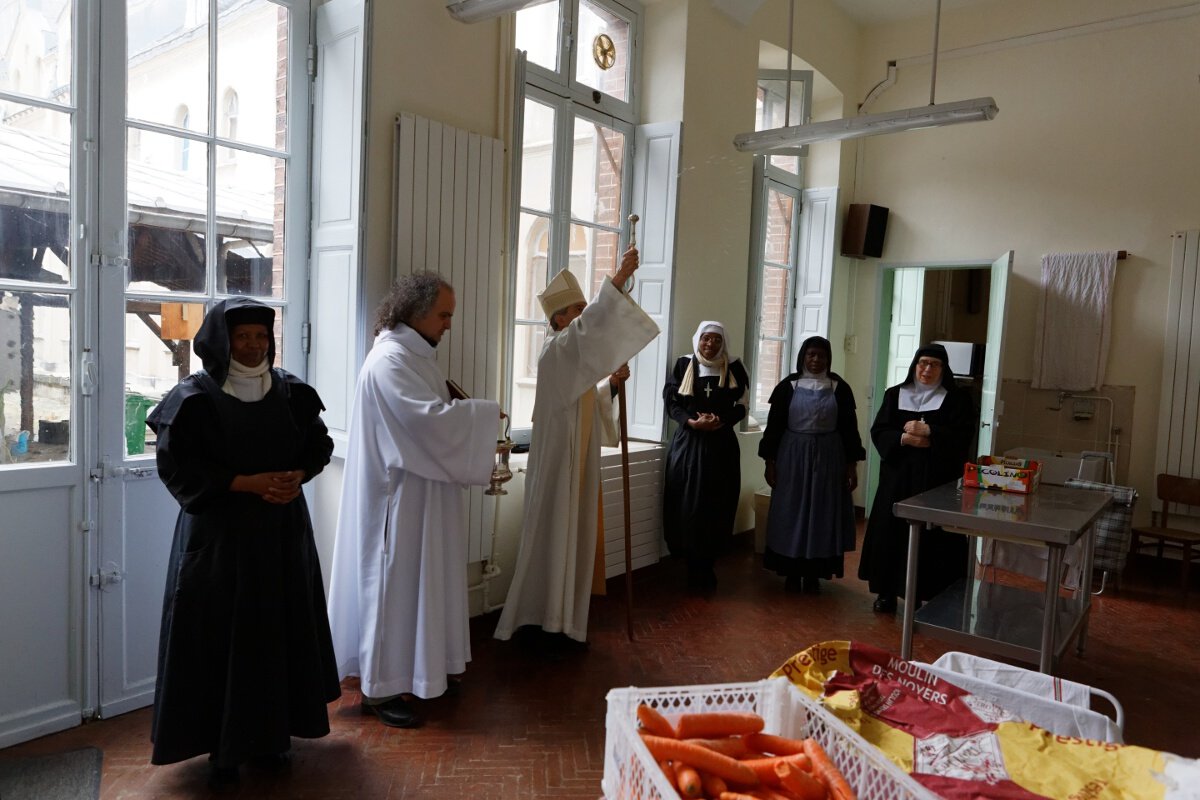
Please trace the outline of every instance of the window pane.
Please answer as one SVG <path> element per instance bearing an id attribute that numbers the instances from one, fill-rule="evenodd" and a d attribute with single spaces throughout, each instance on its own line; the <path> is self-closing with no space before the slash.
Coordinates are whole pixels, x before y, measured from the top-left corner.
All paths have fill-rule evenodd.
<path id="1" fill-rule="evenodd" d="M 787 312 L 790 304 L 791 290 L 790 284 L 791 274 L 790 270 L 768 266 L 764 267 L 762 275 L 761 314 L 759 325 L 759 335 L 764 336 L 782 337 L 786 336 Z"/>
<path id="2" fill-rule="evenodd" d="M 208 3 L 194 0 L 127 0 L 128 71 L 127 76 L 127 117 L 139 119 L 199 132 L 207 132 L 208 108 Z"/>
<path id="3" fill-rule="evenodd" d="M 615 15 L 603 6 L 584 0 L 580 0 L 578 25 L 579 29 L 577 61 L 575 77 L 577 81 L 623 101 L 628 100 L 628 81 L 630 65 L 630 27 L 629 22 Z"/>
<path id="4" fill-rule="evenodd" d="M 125 390 L 124 429 L 127 455 L 154 453 L 154 433 L 144 425 L 146 413 L 180 380 L 201 367 L 200 360 L 192 353 L 192 340 L 204 318 L 205 308 L 204 303 L 160 303 L 156 301 L 132 299 L 126 302 L 125 333 Z"/>
<path id="5" fill-rule="evenodd" d="M 218 283 L 217 292 L 270 297 L 283 297 L 283 248 L 286 163 L 283 159 L 218 147 L 216 206 Z"/>
<path id="6" fill-rule="evenodd" d="M 792 249 L 793 215 L 795 207 L 795 197 L 770 189 L 767 198 L 767 215 L 764 248 L 764 257 L 766 261 L 781 264 L 790 264 Z"/>
<path id="7" fill-rule="evenodd" d="M 528 63 L 536 64 L 553 72 L 558 71 L 559 36 L 559 3 L 555 0 L 548 0 L 543 3 L 522 9 L 515 16 L 515 40 L 517 49 L 526 51 Z"/>
<path id="8" fill-rule="evenodd" d="M 206 173 L 207 147 L 205 143 L 147 131 L 137 131 L 138 136 L 130 135 L 127 168 L 127 186 L 129 225 L 129 288 L 136 289 L 199 292 L 206 290 L 206 252 L 207 186 Z"/>
<path id="9" fill-rule="evenodd" d="M 604 280 L 614 274 L 619 262 L 619 240 L 618 233 L 580 225 L 572 225 L 570 231 L 569 263 L 571 271 L 578 279 L 588 300 L 594 297 Z"/>
<path id="10" fill-rule="evenodd" d="M 576 117 L 574 129 L 574 154 L 572 168 L 572 191 L 571 200 L 572 216 L 577 219 L 613 226 L 619 226 L 623 168 L 625 151 L 625 136 L 618 131 L 586 119 Z"/>
<path id="11" fill-rule="evenodd" d="M 759 410 L 766 409 L 770 395 L 774 388 L 785 375 L 790 374 L 790 370 L 784 370 L 782 362 L 782 342 L 777 340 L 759 340 L 755 365 L 754 388 L 754 395 L 751 399 L 751 408 Z"/>
<path id="12" fill-rule="evenodd" d="M 549 220 L 544 217 L 521 212 L 517 242 L 517 253 L 515 315 L 517 320 L 540 321 L 546 319 L 536 296 L 546 287 L 549 249 Z"/>
<path id="13" fill-rule="evenodd" d="M 764 130 L 801 124 L 805 118 L 804 100 L 805 96 L 805 87 L 803 82 L 793 81 L 791 85 L 791 100 L 789 105 L 786 100 L 788 84 L 786 80 L 769 80 L 761 79 L 759 83 L 758 101 L 756 111 L 756 130 Z M 794 174 L 799 174 L 800 166 L 800 157 L 795 155 L 775 155 L 768 158 L 770 165 Z"/>
<path id="14" fill-rule="evenodd" d="M 555 109 L 527 98 L 525 102 L 522 142 L 521 201 L 523 207 L 544 211 L 550 210 L 554 163 Z"/>
<path id="15" fill-rule="evenodd" d="M 0 90 L 69 104 L 73 102 L 71 83 L 73 43 L 73 4 L 68 0 L 42 0 L 35 2 L 5 2 L 0 9 L 0 31 L 4 29 L 0 75 Z M 7 119 L 16 109 L 0 103 L 1 115 Z"/>
<path id="16" fill-rule="evenodd" d="M 49 293 L 0 291 L 0 444 L 0 464 L 63 460 L 70 458 L 72 374 L 70 297 Z"/>
<path id="17" fill-rule="evenodd" d="M 532 418 L 538 358 L 549 327 L 545 323 L 533 324 L 519 324 L 515 325 L 513 356 L 513 383 L 512 406 L 510 412 L 513 428 L 527 427 L 531 424 Z"/>
<path id="18" fill-rule="evenodd" d="M 283 149 L 286 145 L 288 21 L 288 9 L 267 0 L 253 0 L 237 4 L 219 16 L 217 34 L 217 136 L 258 145 Z"/>
<path id="19" fill-rule="evenodd" d="M 24 106 L 17 109 L 0 101 L 0 107 L 13 110 L 0 124 L 0 278 L 67 284 L 70 280 L 70 204 L 71 158 L 70 154 L 71 114 Z"/>

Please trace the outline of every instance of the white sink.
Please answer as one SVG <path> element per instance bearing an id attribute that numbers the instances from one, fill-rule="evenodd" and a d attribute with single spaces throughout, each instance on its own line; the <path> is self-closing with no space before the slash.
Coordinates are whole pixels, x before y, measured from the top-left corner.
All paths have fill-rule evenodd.
<path id="1" fill-rule="evenodd" d="M 1004 456 L 1012 458 L 1032 459 L 1040 462 L 1042 467 L 1040 482 L 1055 485 L 1064 485 L 1067 479 L 1074 478 L 1102 482 L 1106 481 L 1106 460 L 1101 457 L 1084 456 L 1081 452 L 1056 452 L 1040 448 L 1018 447 L 1005 451 Z"/>

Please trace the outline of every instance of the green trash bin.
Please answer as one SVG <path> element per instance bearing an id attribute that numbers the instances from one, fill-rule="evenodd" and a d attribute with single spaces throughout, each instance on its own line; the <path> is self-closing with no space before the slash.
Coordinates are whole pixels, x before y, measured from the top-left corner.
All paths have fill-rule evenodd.
<path id="1" fill-rule="evenodd" d="M 145 450 L 146 418 L 148 409 L 155 405 L 156 401 L 152 399 L 136 393 L 127 393 L 125 400 L 125 436 L 128 455 L 144 454 Z"/>

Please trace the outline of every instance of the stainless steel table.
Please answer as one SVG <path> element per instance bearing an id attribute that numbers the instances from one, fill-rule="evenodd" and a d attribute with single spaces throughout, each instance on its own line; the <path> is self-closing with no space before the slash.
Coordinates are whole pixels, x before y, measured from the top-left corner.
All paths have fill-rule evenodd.
<path id="1" fill-rule="evenodd" d="M 1111 500 L 1107 493 L 1044 485 L 1030 495 L 961 487 L 956 480 L 894 504 L 894 516 L 910 522 L 901 657 L 910 659 L 914 631 L 958 644 L 972 645 L 995 654 L 1037 664 L 1041 672 L 1050 673 L 1072 639 L 1078 634 L 1077 651 L 1083 653 L 1090 609 L 1094 540 L 1090 527 Z M 1036 592 L 975 579 L 975 546 L 971 541 L 968 575 L 916 611 L 918 552 L 921 530 L 932 525 L 973 537 L 984 537 L 1048 547 L 1047 581 L 1041 596 Z M 1065 548 L 1085 536 L 1081 589 L 1071 598 L 1060 598 L 1058 580 Z"/>

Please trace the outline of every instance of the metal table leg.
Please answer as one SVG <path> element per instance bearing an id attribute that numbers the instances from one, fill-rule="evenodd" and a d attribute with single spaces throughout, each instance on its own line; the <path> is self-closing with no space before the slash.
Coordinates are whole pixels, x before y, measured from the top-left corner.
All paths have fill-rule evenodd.
<path id="1" fill-rule="evenodd" d="M 1091 588 L 1093 580 L 1093 569 L 1096 532 L 1096 525 L 1094 521 L 1085 533 L 1084 558 L 1081 594 L 1079 595 L 1081 606 L 1080 613 L 1084 616 L 1080 628 L 1077 643 L 1077 654 L 1082 656 L 1084 652 L 1088 630 L 1092 600 Z"/>
<path id="2" fill-rule="evenodd" d="M 913 521 L 909 523 L 909 534 L 906 573 L 906 582 L 902 629 L 901 657 L 905 660 L 910 660 L 912 655 L 912 641 L 913 627 L 917 594 L 917 573 L 920 533 L 924 523 Z"/>
<path id="3" fill-rule="evenodd" d="M 1052 672 L 1055 655 L 1055 630 L 1059 581 L 1064 549 L 1061 545 L 1049 545 L 1049 560 L 1047 564 L 1043 627 L 1039 660 L 1039 671 L 1048 674 Z"/>

